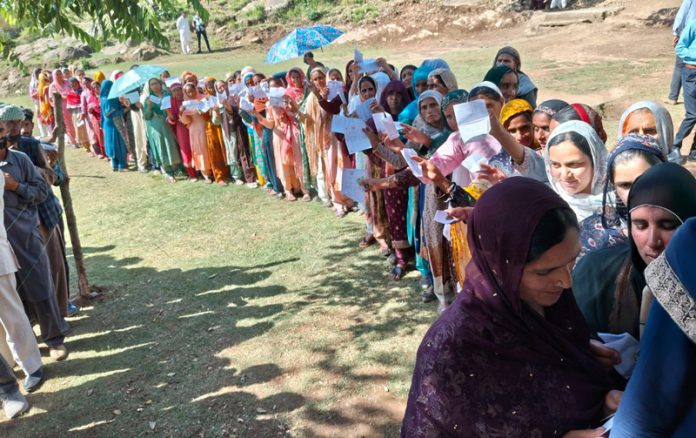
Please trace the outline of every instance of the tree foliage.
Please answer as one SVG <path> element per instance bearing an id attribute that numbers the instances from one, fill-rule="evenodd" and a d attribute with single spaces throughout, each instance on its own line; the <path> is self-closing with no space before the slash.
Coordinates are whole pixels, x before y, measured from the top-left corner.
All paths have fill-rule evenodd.
<path id="1" fill-rule="evenodd" d="M 182 8 L 180 4 L 173 0 L 0 0 L 0 16 L 8 27 L 20 26 L 44 36 L 64 34 L 71 36 L 98 50 L 109 39 L 115 39 L 122 42 L 129 39 L 135 42 L 149 41 L 158 46 L 167 48 L 169 43 L 160 26 L 160 19 L 163 13 L 169 14 Z M 17 54 L 12 51 L 12 41 L 4 34 L 0 39 L 0 56 L 14 65 L 21 65 Z M 187 5 L 186 9 L 191 9 L 199 13 L 205 21 L 208 17 L 208 13 L 199 0 L 186 0 Z"/>

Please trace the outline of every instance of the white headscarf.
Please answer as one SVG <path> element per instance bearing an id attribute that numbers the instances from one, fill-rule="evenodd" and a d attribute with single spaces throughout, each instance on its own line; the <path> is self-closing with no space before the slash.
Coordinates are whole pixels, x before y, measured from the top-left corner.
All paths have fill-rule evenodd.
<path id="1" fill-rule="evenodd" d="M 376 91 L 376 99 L 379 103 L 381 100 L 381 95 L 384 88 L 391 80 L 387 74 L 383 72 L 378 72 L 370 76 L 375 82 L 377 86 Z"/>
<path id="2" fill-rule="evenodd" d="M 551 186 L 569 205 L 576 214 L 579 222 L 602 210 L 604 182 L 606 177 L 606 168 L 608 152 L 604 144 L 592 126 L 582 121 L 568 121 L 557 126 L 549 137 L 544 154 L 547 175 Z M 585 138 L 590 148 L 593 170 L 593 175 L 590 194 L 570 194 L 552 177 L 549 150 L 553 139 L 558 136 L 569 132 L 574 132 Z"/>
<path id="3" fill-rule="evenodd" d="M 618 125 L 618 139 L 627 134 L 624 130 L 626 122 L 630 114 L 639 109 L 648 109 L 652 114 L 655 120 L 658 135 L 656 139 L 661 148 L 662 152 L 669 162 L 681 163 L 681 154 L 679 150 L 675 149 L 673 144 L 674 138 L 674 129 L 672 119 L 670 114 L 664 106 L 656 102 L 647 100 L 637 102 L 630 106 L 623 112 Z"/>
<path id="4" fill-rule="evenodd" d="M 477 88 L 481 87 L 485 87 L 493 90 L 494 91 L 501 97 L 503 96 L 501 91 L 497 85 L 489 81 L 484 81 L 476 84 L 472 86 L 470 90 L 474 90 Z M 470 93 L 469 96 L 469 101 L 470 101 L 477 96 Z"/>

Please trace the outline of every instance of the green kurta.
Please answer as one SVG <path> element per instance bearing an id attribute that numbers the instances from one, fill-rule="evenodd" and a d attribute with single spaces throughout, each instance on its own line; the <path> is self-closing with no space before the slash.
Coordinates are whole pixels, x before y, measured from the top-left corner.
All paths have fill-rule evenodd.
<path id="1" fill-rule="evenodd" d="M 166 122 L 166 113 L 161 109 L 159 104 L 152 102 L 151 107 L 149 98 L 145 98 L 143 104 L 143 116 L 146 125 L 147 135 L 150 145 L 152 156 L 152 160 L 162 168 L 168 176 L 173 176 L 174 170 L 181 168 L 181 159 L 177 142 L 173 132 Z"/>

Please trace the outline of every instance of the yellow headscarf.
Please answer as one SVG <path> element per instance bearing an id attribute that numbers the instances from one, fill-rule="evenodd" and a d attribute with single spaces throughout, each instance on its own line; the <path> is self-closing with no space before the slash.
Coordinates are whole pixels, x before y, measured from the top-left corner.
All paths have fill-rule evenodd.
<path id="1" fill-rule="evenodd" d="M 530 104 L 526 100 L 522 99 L 513 99 L 502 107 L 500 118 L 500 122 L 504 127 L 508 120 L 517 115 L 526 112 L 533 113 L 534 110 Z"/>
<path id="2" fill-rule="evenodd" d="M 47 91 L 51 83 L 51 77 L 46 70 L 39 75 L 38 84 L 38 94 L 39 104 L 40 120 L 45 124 L 53 124 L 53 109 L 51 105 L 50 97 Z"/>
<path id="3" fill-rule="evenodd" d="M 97 82 L 101 85 L 102 82 L 106 79 L 105 74 L 101 71 L 95 71 L 93 75 L 93 80 Z"/>

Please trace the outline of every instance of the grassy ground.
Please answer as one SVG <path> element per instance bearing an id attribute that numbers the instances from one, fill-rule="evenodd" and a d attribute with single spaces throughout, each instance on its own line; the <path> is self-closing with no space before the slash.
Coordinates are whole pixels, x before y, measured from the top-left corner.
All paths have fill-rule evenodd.
<path id="1" fill-rule="evenodd" d="M 182 181 L 172 186 L 154 175 L 114 174 L 104 162 L 86 157 L 82 151 L 69 150 L 67 156 L 80 230 L 91 282 L 108 288 L 105 301 L 85 309 L 72 323 L 74 330 L 67 341 L 72 354 L 64 363 L 45 362 L 49 380 L 39 392 L 28 397 L 34 406 L 29 415 L 13 422 L 0 422 L 0 435 L 25 437 L 86 436 L 229 436 L 254 437 L 397 436 L 418 343 L 434 317 L 434 306 L 420 304 L 415 292 L 417 277 L 414 272 L 397 284 L 387 279 L 388 266 L 375 249 L 359 250 L 356 245 L 363 232 L 362 218 L 352 215 L 340 221 L 318 203 L 290 203 L 273 199 L 263 192 L 238 186 L 220 187 Z M 672 64 L 668 50 L 640 60 L 630 56 L 630 69 L 620 58 L 584 59 L 541 51 L 543 40 L 519 41 L 521 52 L 538 54 L 524 66 L 540 87 L 543 99 L 558 95 L 573 101 L 594 98 L 608 108 L 606 124 L 611 139 L 624 100 L 662 97 Z M 451 63 L 461 86 L 468 88 L 482 77 L 501 42 L 493 40 L 484 47 L 423 46 L 408 50 L 365 48 L 366 56 L 385 55 L 397 65 L 424 57 L 443 56 Z M 176 74 L 187 69 L 219 76 L 248 64 L 262 66 L 263 52 L 222 51 L 209 55 L 167 57 L 156 61 Z M 334 47 L 316 54 L 320 61 L 341 66 L 353 48 Z M 264 71 L 282 70 L 295 63 L 284 63 Z M 24 97 L 3 100 L 27 104 Z M 676 107 L 675 121 L 680 121 L 682 109 Z"/>

